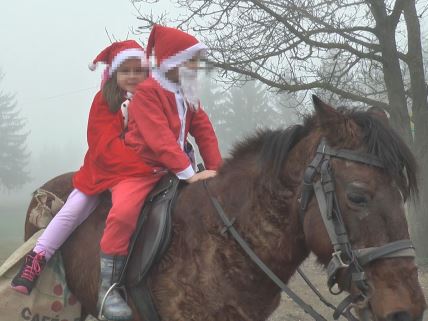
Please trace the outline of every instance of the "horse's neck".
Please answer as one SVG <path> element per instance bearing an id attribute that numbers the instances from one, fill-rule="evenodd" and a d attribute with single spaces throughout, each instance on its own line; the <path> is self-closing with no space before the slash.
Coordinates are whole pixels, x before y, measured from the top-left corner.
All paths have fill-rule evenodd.
<path id="1" fill-rule="evenodd" d="M 297 267 L 308 254 L 304 244 L 303 234 L 298 217 L 295 190 L 284 188 L 273 190 L 259 183 L 265 181 L 260 177 L 250 176 L 253 171 L 249 171 L 239 171 L 228 177 L 218 177 L 216 185 L 219 199 L 230 219 L 235 219 L 235 226 L 238 231 L 248 242 L 263 261 L 267 264 L 286 281 L 294 272 Z"/>

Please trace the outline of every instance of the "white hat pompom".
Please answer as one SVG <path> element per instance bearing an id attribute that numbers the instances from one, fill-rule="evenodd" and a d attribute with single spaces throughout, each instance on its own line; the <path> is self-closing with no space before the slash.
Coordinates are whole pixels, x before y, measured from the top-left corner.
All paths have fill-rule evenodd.
<path id="1" fill-rule="evenodd" d="M 91 71 L 95 71 L 97 67 L 97 65 L 93 63 L 89 63 L 88 67 Z"/>

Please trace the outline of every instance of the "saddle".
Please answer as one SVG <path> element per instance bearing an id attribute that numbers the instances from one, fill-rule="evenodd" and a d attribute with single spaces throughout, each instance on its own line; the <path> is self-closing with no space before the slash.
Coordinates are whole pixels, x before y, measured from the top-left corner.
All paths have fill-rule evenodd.
<path id="1" fill-rule="evenodd" d="M 136 230 L 131 240 L 129 253 L 121 279 L 120 283 L 125 284 L 131 297 L 136 306 L 141 317 L 147 321 L 160 321 L 160 319 L 153 302 L 151 292 L 147 282 L 149 273 L 151 269 L 162 257 L 169 245 L 171 237 L 171 214 L 179 189 L 180 181 L 174 174 L 166 174 L 158 183 L 148 196 L 146 200 L 137 224 Z"/>

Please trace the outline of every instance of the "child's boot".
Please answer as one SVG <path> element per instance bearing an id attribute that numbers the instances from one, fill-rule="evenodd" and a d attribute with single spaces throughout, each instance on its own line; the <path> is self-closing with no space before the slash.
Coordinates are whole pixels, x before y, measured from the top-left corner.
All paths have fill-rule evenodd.
<path id="1" fill-rule="evenodd" d="M 100 261 L 101 269 L 100 280 L 101 278 L 98 299 L 98 308 L 101 317 L 102 315 L 105 319 L 113 321 L 123 321 L 132 319 L 132 311 L 120 294 L 117 288 L 111 286 L 118 282 L 124 266 L 126 258 L 125 256 L 112 256 L 101 254 Z"/>

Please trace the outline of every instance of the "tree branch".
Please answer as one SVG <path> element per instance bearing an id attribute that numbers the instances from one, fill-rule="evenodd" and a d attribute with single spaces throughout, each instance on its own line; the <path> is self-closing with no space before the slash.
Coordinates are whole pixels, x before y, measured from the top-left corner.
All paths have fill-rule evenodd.
<path id="1" fill-rule="evenodd" d="M 291 32 L 297 37 L 309 45 L 321 48 L 328 49 L 340 49 L 348 51 L 361 58 L 368 58 L 380 61 L 382 60 L 381 57 L 375 55 L 371 53 L 362 52 L 344 43 L 325 43 L 316 41 L 311 39 L 306 35 L 300 32 L 289 23 L 285 18 L 268 7 L 259 1 L 257 0 L 247 0 L 252 3 L 267 13 L 274 17 L 284 25 L 285 25 L 287 29 Z"/>
<path id="2" fill-rule="evenodd" d="M 230 71 L 240 74 L 245 75 L 251 78 L 256 79 L 267 85 L 272 88 L 275 88 L 281 91 L 297 92 L 298 91 L 316 89 L 318 88 L 330 91 L 344 98 L 356 101 L 358 101 L 371 106 L 377 106 L 388 110 L 389 108 L 388 104 L 377 100 L 372 99 L 346 91 L 335 86 L 330 83 L 320 81 L 316 81 L 308 83 L 300 84 L 291 84 L 284 82 L 279 83 L 274 81 L 270 79 L 265 78 L 256 72 L 238 68 L 238 67 L 227 65 L 229 64 L 214 62 L 214 66 Z"/>

